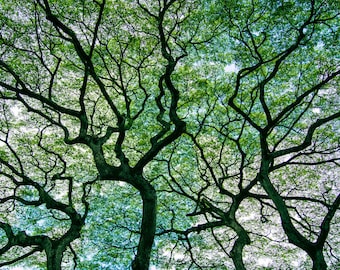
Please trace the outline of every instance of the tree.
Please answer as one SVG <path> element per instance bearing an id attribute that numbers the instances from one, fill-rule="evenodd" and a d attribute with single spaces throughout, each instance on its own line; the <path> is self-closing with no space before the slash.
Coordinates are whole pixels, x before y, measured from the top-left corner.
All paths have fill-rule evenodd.
<path id="1" fill-rule="evenodd" d="M 0 266 L 11 265 L 23 260 L 24 264 L 51 269 L 78 268 L 150 269 L 150 262 L 158 268 L 194 269 L 229 268 L 243 269 L 259 267 L 267 261 L 270 268 L 305 267 L 310 263 L 315 270 L 339 265 L 336 233 L 340 198 L 337 188 L 339 169 L 339 100 L 338 96 L 339 70 L 335 52 L 339 50 L 339 4 L 328 1 L 197 1 L 167 0 L 157 1 L 60 1 L 37 0 L 25 2 L 1 3 L 1 23 L 0 94 L 2 110 L 0 155 L 1 181 L 0 240 Z M 306 252 L 311 261 L 300 259 L 295 265 L 288 261 Z M 36 254 L 43 251 L 47 258 L 38 258 Z M 92 252 L 97 252 L 99 260 L 92 260 Z"/>
<path id="2" fill-rule="evenodd" d="M 208 228 L 212 230 L 212 235 L 225 253 L 231 257 L 237 269 L 245 269 L 243 258 L 244 248 L 251 243 L 250 233 L 256 239 L 260 233 L 256 225 L 247 228 L 238 221 L 246 216 L 258 212 L 258 219 L 267 224 L 270 218 L 265 213 L 273 209 L 278 213 L 283 230 L 289 242 L 305 251 L 313 260 L 313 269 L 326 269 L 326 264 L 323 253 L 332 220 L 339 205 L 339 194 L 331 192 L 334 188 L 322 188 L 312 183 L 318 177 L 309 173 L 310 167 L 321 175 L 325 169 L 337 171 L 339 142 L 337 138 L 330 144 L 330 132 L 338 127 L 339 107 L 334 105 L 337 99 L 337 87 L 339 71 L 331 58 L 325 59 L 323 56 L 332 54 L 336 33 L 331 22 L 339 12 L 331 6 L 313 1 L 309 3 L 276 3 L 266 8 L 262 5 L 248 5 L 241 3 L 225 9 L 228 17 L 228 37 L 222 37 L 219 41 L 232 37 L 237 41 L 229 46 L 236 54 L 236 66 L 242 67 L 237 73 L 232 85 L 220 86 L 226 78 L 221 75 L 222 80 L 215 75 L 218 71 L 212 71 L 211 80 L 214 93 L 209 93 L 204 113 L 201 106 L 197 113 L 204 116 L 198 119 L 194 131 L 188 134 L 197 148 L 199 158 L 197 165 L 202 181 L 198 190 L 184 189 L 177 171 L 173 166 L 171 189 L 195 201 L 198 206 L 193 215 L 204 215 L 207 222 L 183 231 L 173 230 L 186 236 L 193 231 L 199 232 Z M 223 240 L 219 239 L 212 228 L 219 228 L 227 225 L 237 236 L 230 250 L 224 250 Z M 336 182 L 337 172 L 328 179 L 328 184 Z M 251 206 L 250 202 L 258 203 L 257 209 Z M 308 204 L 316 208 L 317 212 L 312 211 Z M 320 67 L 320 56 L 325 62 Z M 222 60 L 217 56 L 216 66 Z M 335 35 L 326 37 L 332 30 Z M 244 207 L 251 209 L 248 214 Z M 179 163 L 176 157 L 173 164 Z M 241 217 L 236 217 L 239 210 Z M 188 243 L 189 251 L 193 248 Z M 279 31 L 281 37 L 277 41 Z M 228 95 L 225 89 L 230 89 Z M 323 44 L 330 44 L 328 48 Z"/>

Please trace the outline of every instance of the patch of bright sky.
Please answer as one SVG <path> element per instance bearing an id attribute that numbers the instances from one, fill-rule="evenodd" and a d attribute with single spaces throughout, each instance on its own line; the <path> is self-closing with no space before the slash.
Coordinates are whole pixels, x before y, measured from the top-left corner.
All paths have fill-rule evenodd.
<path id="1" fill-rule="evenodd" d="M 316 113 L 320 113 L 321 111 L 321 109 L 319 108 L 312 108 L 312 112 Z"/>
<path id="2" fill-rule="evenodd" d="M 226 65 L 224 69 L 225 72 L 228 73 L 236 72 L 238 71 L 238 67 L 233 63 Z"/>
<path id="3" fill-rule="evenodd" d="M 314 49 L 319 50 L 319 51 L 323 49 L 324 47 L 324 43 L 321 41 L 319 41 L 315 47 L 314 45 Z"/>
<path id="4" fill-rule="evenodd" d="M 271 265 L 272 261 L 273 260 L 267 257 L 261 257 L 263 258 L 259 258 L 257 261 L 258 265 L 265 267 L 267 267 Z"/>
<path id="5" fill-rule="evenodd" d="M 10 109 L 12 113 L 15 117 L 19 117 L 18 116 L 21 110 L 20 109 L 18 106 L 12 106 L 14 107 L 10 107 L 12 108 Z"/>

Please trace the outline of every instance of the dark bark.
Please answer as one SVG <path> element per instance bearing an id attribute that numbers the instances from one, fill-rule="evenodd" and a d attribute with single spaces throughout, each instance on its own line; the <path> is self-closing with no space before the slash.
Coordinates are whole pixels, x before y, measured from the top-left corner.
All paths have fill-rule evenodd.
<path id="1" fill-rule="evenodd" d="M 143 202 L 143 214 L 141 228 L 141 237 L 140 237 L 136 256 L 132 264 L 132 270 L 145 270 L 149 269 L 150 257 L 156 229 L 156 210 L 157 198 L 155 189 L 146 180 L 142 179 L 138 182 L 142 182 L 141 183 L 140 191 Z"/>
<path id="2" fill-rule="evenodd" d="M 327 265 L 324 258 L 323 251 L 324 242 L 322 243 L 316 244 L 310 241 L 301 234 L 295 227 L 289 214 L 288 209 L 283 199 L 277 191 L 271 182 L 269 178 L 269 167 L 270 161 L 263 158 L 262 163 L 260 175 L 261 175 L 261 183 L 268 195 L 274 203 L 277 209 L 281 219 L 282 228 L 287 236 L 289 242 L 302 249 L 309 255 L 313 262 L 313 270 L 322 270 L 327 269 Z"/>
<path id="3" fill-rule="evenodd" d="M 51 247 L 46 250 L 47 262 L 47 270 L 61 270 L 61 266 L 62 258 L 63 251 L 58 248 Z"/>
<path id="4" fill-rule="evenodd" d="M 80 237 L 80 232 L 84 224 L 84 220 L 79 216 L 75 216 L 73 220 L 71 227 L 67 233 L 63 235 L 60 239 L 56 240 L 51 243 L 53 244 L 46 247 L 45 248 L 47 259 L 47 269 L 50 270 L 62 270 L 61 265 L 63 257 L 63 254 L 69 245 L 76 239 Z"/>
<path id="5" fill-rule="evenodd" d="M 312 259 L 313 263 L 313 267 L 312 270 L 325 270 L 327 269 L 327 265 L 325 261 L 322 249 L 318 248 L 320 249 L 316 249 L 314 253 L 313 251 L 313 254 L 309 254 L 309 255 Z"/>
<path id="6" fill-rule="evenodd" d="M 250 244 L 250 239 L 247 233 L 244 229 L 238 222 L 234 221 L 233 221 L 231 226 L 230 227 L 237 233 L 238 237 L 234 244 L 232 249 L 230 255 L 237 270 L 246 270 L 243 260 L 243 250 L 245 246 Z"/>

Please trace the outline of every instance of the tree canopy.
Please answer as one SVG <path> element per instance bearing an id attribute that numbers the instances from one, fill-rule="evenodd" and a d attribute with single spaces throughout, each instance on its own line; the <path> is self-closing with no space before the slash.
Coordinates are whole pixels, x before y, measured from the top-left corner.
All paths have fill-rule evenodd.
<path id="1" fill-rule="evenodd" d="M 340 3 L 330 0 L 267 1 L 261 0 L 156 0 L 62 0 L 0 1 L 0 268 L 6 269 L 129 269 L 337 269 L 340 265 L 339 225 L 340 185 L 339 179 L 340 127 L 339 69 Z"/>

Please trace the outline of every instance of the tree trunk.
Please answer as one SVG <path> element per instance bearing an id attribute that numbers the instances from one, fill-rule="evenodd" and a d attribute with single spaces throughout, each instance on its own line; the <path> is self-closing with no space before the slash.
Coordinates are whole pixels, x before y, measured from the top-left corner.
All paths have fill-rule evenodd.
<path id="1" fill-rule="evenodd" d="M 313 262 L 313 266 L 312 270 L 325 270 L 327 269 L 327 265 L 325 261 L 322 249 L 317 249 L 313 255 L 310 255 L 310 258 L 311 256 Z"/>
<path id="2" fill-rule="evenodd" d="M 47 261 L 47 270 L 61 270 L 62 256 L 63 252 L 60 250 L 58 250 L 58 248 L 51 247 L 46 249 Z"/>
<path id="3" fill-rule="evenodd" d="M 264 189 L 268 195 L 274 203 L 278 211 L 280 216 L 283 229 L 288 238 L 289 242 L 302 249 L 309 255 L 313 262 L 313 270 L 323 270 L 327 269 L 327 265 L 325 261 L 323 256 L 322 247 L 316 247 L 313 242 L 310 241 L 306 238 L 297 230 L 293 224 L 286 205 L 284 201 L 269 179 L 269 161 L 263 158 L 261 168 L 261 184 Z"/>
<path id="4" fill-rule="evenodd" d="M 141 228 L 141 236 L 139 242 L 137 254 L 132 264 L 132 270 L 148 270 L 150 262 L 150 256 L 154 239 L 156 227 L 156 207 L 157 201 L 156 192 L 152 186 L 148 182 L 144 180 L 143 187 L 140 191 L 142 197 L 143 203 L 143 214 Z"/>
<path id="5" fill-rule="evenodd" d="M 236 221 L 235 216 L 230 222 L 230 227 L 237 233 L 238 237 L 235 242 L 231 251 L 230 255 L 233 261 L 234 265 L 237 270 L 246 270 L 243 260 L 243 250 L 246 245 L 250 244 L 250 239 L 247 233 L 241 225 Z"/>
<path id="6" fill-rule="evenodd" d="M 78 215 L 79 219 L 80 220 L 76 220 L 78 224 L 72 224 L 70 230 L 59 239 L 54 241 L 50 241 L 49 244 L 45 245 L 45 250 L 47 258 L 47 270 L 62 270 L 61 266 L 63 257 L 63 254 L 72 241 L 80 237 L 80 231 L 84 223 L 83 222 Z M 75 222 L 75 220 L 72 221 Z"/>

